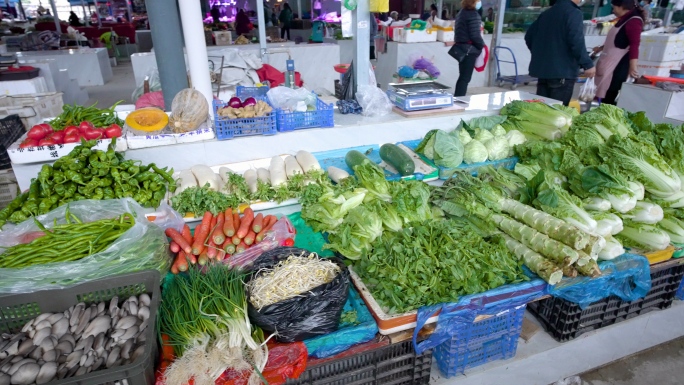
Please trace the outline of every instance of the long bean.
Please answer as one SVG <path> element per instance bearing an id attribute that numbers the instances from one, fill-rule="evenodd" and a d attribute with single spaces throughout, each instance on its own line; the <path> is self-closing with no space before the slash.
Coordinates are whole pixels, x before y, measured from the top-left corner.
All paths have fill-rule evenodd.
<path id="1" fill-rule="evenodd" d="M 50 230 L 41 223 L 34 220 L 39 229 L 43 231 L 44 235 L 26 244 L 21 244 L 6 248 L 0 256 L 0 268 L 24 268 L 32 265 L 55 262 L 67 262 L 79 260 L 88 256 L 105 250 L 118 238 L 135 224 L 135 219 L 132 214 L 127 213 L 115 218 L 83 223 L 72 214 L 66 212 L 67 224 L 55 224 Z"/>

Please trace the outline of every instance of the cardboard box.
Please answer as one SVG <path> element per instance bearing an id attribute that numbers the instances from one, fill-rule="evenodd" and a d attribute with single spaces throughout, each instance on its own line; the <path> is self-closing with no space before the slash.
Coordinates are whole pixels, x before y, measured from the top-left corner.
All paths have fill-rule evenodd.
<path id="1" fill-rule="evenodd" d="M 639 60 L 651 62 L 671 62 L 684 60 L 684 34 L 645 34 L 641 35 L 641 40 L 639 50 Z"/>
<path id="2" fill-rule="evenodd" d="M 654 61 L 656 62 L 648 61 L 644 61 L 640 59 L 638 63 L 637 68 L 640 74 L 649 76 L 670 77 L 670 70 L 675 69 L 680 69 L 682 65 L 682 61 Z"/>

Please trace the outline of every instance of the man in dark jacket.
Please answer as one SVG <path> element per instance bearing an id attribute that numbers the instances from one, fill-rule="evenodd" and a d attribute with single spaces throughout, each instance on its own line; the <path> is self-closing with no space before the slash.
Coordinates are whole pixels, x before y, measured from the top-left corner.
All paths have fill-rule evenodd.
<path id="1" fill-rule="evenodd" d="M 537 95 L 562 101 L 567 106 L 570 101 L 579 72 L 579 68 L 584 68 L 586 77 L 594 77 L 595 73 L 594 65 L 587 52 L 584 37 L 582 12 L 578 6 L 581 0 L 558 0 L 551 8 L 543 12 L 532 25 L 525 35 L 526 44 L 531 52 L 531 59 L 529 70 L 531 76 L 538 78 Z"/>

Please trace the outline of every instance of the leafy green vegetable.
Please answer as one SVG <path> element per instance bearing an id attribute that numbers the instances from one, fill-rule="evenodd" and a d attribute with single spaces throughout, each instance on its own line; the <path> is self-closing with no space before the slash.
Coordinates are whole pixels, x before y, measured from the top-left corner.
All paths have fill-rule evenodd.
<path id="1" fill-rule="evenodd" d="M 684 221 L 678 218 L 674 215 L 673 210 L 666 210 L 664 219 L 659 222 L 657 226 L 668 234 L 672 242 L 678 244 L 684 244 Z"/>
<path id="2" fill-rule="evenodd" d="M 457 130 L 465 129 L 470 135 L 474 134 L 476 128 L 488 130 L 492 130 L 498 125 L 502 124 L 506 120 L 506 116 L 498 115 L 493 115 L 491 116 L 485 116 L 481 117 L 473 118 L 467 123 L 463 120 L 458 125 Z"/>
<path id="3" fill-rule="evenodd" d="M 463 159 L 466 164 L 470 164 L 483 162 L 487 160 L 488 154 L 487 148 L 480 142 L 476 140 L 472 140 L 465 146 L 464 151 L 464 155 Z"/>
<path id="4" fill-rule="evenodd" d="M 393 183 L 391 191 L 392 195 L 392 204 L 396 209 L 399 216 L 403 218 L 405 223 L 416 221 L 423 221 L 432 218 L 432 213 L 429 202 L 430 194 L 430 186 L 421 181 L 409 180 L 402 183 Z"/>
<path id="5" fill-rule="evenodd" d="M 508 283 L 520 282 L 526 279 L 521 269 L 521 262 L 509 252 L 503 239 L 499 237 L 484 239 L 468 225 L 461 222 L 446 220 L 428 220 L 414 225 L 399 232 L 386 232 L 373 243 L 373 253 L 366 254 L 355 264 L 354 268 L 384 310 L 390 314 L 396 314 L 414 310 L 421 306 L 457 301 L 460 296 L 483 292 Z"/>
<path id="6" fill-rule="evenodd" d="M 627 220 L 623 220 L 624 230 L 615 236 L 624 246 L 637 248 L 646 251 L 653 251 L 664 250 L 670 243 L 670 238 L 668 233 L 652 225 L 634 222 Z"/>
<path id="7" fill-rule="evenodd" d="M 349 259 L 356 260 L 367 254 L 371 251 L 371 243 L 383 233 L 383 224 L 379 215 L 363 206 L 358 206 L 351 210 L 337 229 L 329 234 L 329 244 L 324 247 L 336 251 Z"/>
<path id="8" fill-rule="evenodd" d="M 241 202 L 233 196 L 224 194 L 210 189 L 208 184 L 202 187 L 191 187 L 172 197 L 171 200 L 171 207 L 182 214 L 191 213 L 197 218 L 201 218 L 206 211 L 210 211 L 214 216 L 230 207 L 237 208 Z"/>
<path id="9" fill-rule="evenodd" d="M 383 171 L 376 165 L 366 160 L 363 164 L 354 167 L 354 172 L 358 180 L 360 186 L 368 190 L 368 198 L 373 197 L 385 201 L 391 201 L 391 196 L 389 193 L 390 188 L 389 183 L 385 178 Z"/>
<path id="10" fill-rule="evenodd" d="M 597 108 L 593 109 L 586 113 L 581 115 L 573 120 L 573 130 L 582 127 L 591 129 L 597 132 L 604 140 L 608 140 L 613 135 L 618 135 L 621 137 L 626 137 L 633 133 L 630 122 L 627 118 L 623 109 L 609 104 L 602 104 Z"/>
<path id="11" fill-rule="evenodd" d="M 554 140 L 560 138 L 562 131 L 566 131 L 572 123 L 572 116 L 565 112 L 542 103 L 536 102 L 512 101 L 501 110 L 500 114 L 509 117 L 502 125 L 508 130 L 516 129 L 533 138 L 541 138 L 549 140 Z"/>
<path id="12" fill-rule="evenodd" d="M 464 147 L 457 136 L 447 134 L 445 131 L 439 130 L 435 133 L 434 152 L 434 161 L 437 166 L 452 168 L 458 167 L 463 162 Z"/>
<path id="13" fill-rule="evenodd" d="M 434 129 L 429 131 L 415 149 L 417 153 L 423 154 L 430 160 L 434 159 L 434 151 L 435 135 L 438 130 Z"/>

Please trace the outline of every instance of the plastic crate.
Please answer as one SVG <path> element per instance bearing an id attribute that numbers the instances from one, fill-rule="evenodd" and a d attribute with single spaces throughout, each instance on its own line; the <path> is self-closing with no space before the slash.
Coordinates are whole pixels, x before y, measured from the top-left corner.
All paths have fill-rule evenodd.
<path id="1" fill-rule="evenodd" d="M 270 89 L 268 86 L 254 87 L 236 86 L 236 96 L 242 99 L 249 97 L 266 97 L 267 93 Z"/>
<path id="2" fill-rule="evenodd" d="M 315 364 L 307 368 L 305 372 L 296 380 L 288 380 L 286 385 L 384 385 L 398 385 L 402 384 L 423 385 L 429 385 L 432 360 L 432 352 L 429 350 L 420 355 L 416 354 L 411 340 L 402 342 L 385 346 L 353 355 L 331 360 L 320 364 Z"/>
<path id="3" fill-rule="evenodd" d="M 214 121 L 217 139 L 222 140 L 231 139 L 235 137 L 258 135 L 272 135 L 277 133 L 276 110 L 263 117 L 231 119 L 226 117 L 222 117 L 218 115 L 218 109 L 223 107 L 227 104 L 215 100 L 213 101 L 214 115 Z M 259 97 L 264 101 L 268 102 L 266 97 Z"/>
<path id="4" fill-rule="evenodd" d="M 448 378 L 463 373 L 467 369 L 479 366 L 491 361 L 512 358 L 516 354 L 518 339 L 521 333 L 525 310 L 525 304 L 507 310 L 491 317 L 461 327 L 452 338 L 436 347 L 434 353 L 436 362 L 440 372 Z"/>
<path id="5" fill-rule="evenodd" d="M 18 194 L 19 187 L 17 183 L 8 183 L 6 184 L 0 184 L 0 209 L 5 208 Z"/>
<path id="6" fill-rule="evenodd" d="M 156 341 L 156 317 L 160 301 L 160 275 L 155 269 L 110 277 L 81 284 L 64 289 L 48 290 L 22 294 L 15 294 L 0 296 L 0 332 L 16 332 L 21 329 L 26 322 L 44 312 L 61 312 L 80 302 L 90 303 L 103 301 L 107 301 L 117 295 L 121 301 L 130 296 L 146 292 L 151 296 L 149 323 L 146 333 L 145 353 L 133 363 L 108 369 L 103 369 L 79 376 L 50 382 L 50 385 L 64 385 L 68 384 L 89 385 L 112 384 L 145 385 L 154 384 L 154 369 L 155 359 L 158 355 L 158 345 Z"/>
<path id="7" fill-rule="evenodd" d="M 632 302 L 624 301 L 616 296 L 610 296 L 594 303 L 582 310 L 578 304 L 556 297 L 547 298 L 528 304 L 528 308 L 535 317 L 539 320 L 546 331 L 558 341 L 563 342 L 578 338 L 581 334 L 624 321 L 656 309 L 665 309 L 670 307 L 684 276 L 684 264 L 678 260 L 672 260 L 651 266 L 651 288 L 644 298 Z"/>
<path id="8" fill-rule="evenodd" d="M 27 130 L 35 125 L 40 123 L 49 118 L 57 117 L 63 110 L 63 100 L 62 93 L 58 92 L 56 93 L 51 93 L 24 95 L 9 95 L 0 97 L 0 116 L 15 114 L 20 116 Z"/>
<path id="9" fill-rule="evenodd" d="M 1 119 L 0 120 L 0 170 L 3 170 L 11 168 L 11 161 L 8 152 L 8 148 L 23 135 L 26 129 L 23 122 L 18 114 L 13 114 Z"/>
<path id="10" fill-rule="evenodd" d="M 287 132 L 300 129 L 323 127 L 334 127 L 334 109 L 333 104 L 326 104 L 316 96 L 316 111 L 298 112 L 289 112 L 278 109 L 276 113 L 277 117 L 277 130 L 280 132 Z"/>

